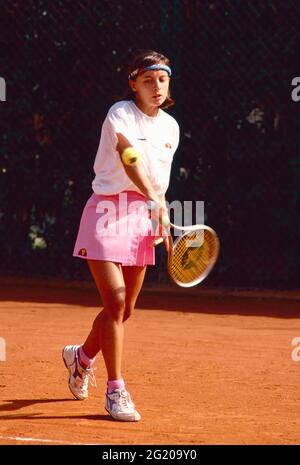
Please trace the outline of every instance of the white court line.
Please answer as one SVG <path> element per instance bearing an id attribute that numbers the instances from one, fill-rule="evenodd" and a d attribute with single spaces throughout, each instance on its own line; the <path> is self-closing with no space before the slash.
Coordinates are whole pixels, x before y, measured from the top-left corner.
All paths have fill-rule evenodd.
<path id="1" fill-rule="evenodd" d="M 45 439 L 35 438 L 21 437 L 5 436 L 1 436 L 0 434 L 0 440 L 2 439 L 7 440 L 11 440 L 27 442 L 38 442 L 54 444 L 71 445 L 92 445 L 87 443 L 72 442 L 57 440 Z"/>

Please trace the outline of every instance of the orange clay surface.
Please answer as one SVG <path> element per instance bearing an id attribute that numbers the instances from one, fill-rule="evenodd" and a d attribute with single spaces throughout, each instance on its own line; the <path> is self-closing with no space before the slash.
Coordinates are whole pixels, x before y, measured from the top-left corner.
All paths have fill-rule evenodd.
<path id="1" fill-rule="evenodd" d="M 60 356 L 63 346 L 70 343 L 82 343 L 101 304 L 94 286 L 84 287 L 63 284 L 51 286 L 39 281 L 21 285 L 10 282 L 1 283 L 0 306 L 0 337 L 6 341 L 6 361 L 0 361 L 0 444 L 295 444 L 300 443 L 300 361 L 292 361 L 292 351 L 299 355 L 291 341 L 296 337 L 300 338 L 300 302 L 294 294 L 291 299 L 255 296 L 231 295 L 227 292 L 209 292 L 200 285 L 191 292 L 173 287 L 167 289 L 145 290 L 140 295 L 135 313 L 126 324 L 123 374 L 129 391 L 142 416 L 140 423 L 121 423 L 110 419 L 103 406 L 106 378 L 103 360 L 100 353 L 96 362 L 97 387 L 91 387 L 89 400 L 82 401 L 74 400 L 67 386 L 67 372 Z"/>

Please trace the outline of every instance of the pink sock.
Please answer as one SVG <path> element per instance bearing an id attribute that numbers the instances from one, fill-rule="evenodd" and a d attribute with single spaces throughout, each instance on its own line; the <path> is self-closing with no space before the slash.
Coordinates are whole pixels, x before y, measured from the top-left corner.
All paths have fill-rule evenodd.
<path id="1" fill-rule="evenodd" d="M 80 363 L 83 367 L 84 368 L 88 368 L 92 366 L 95 361 L 96 356 L 92 359 L 89 358 L 85 353 L 82 346 L 80 346 L 78 351 L 79 355 L 79 359 Z"/>
<path id="2" fill-rule="evenodd" d="M 108 380 L 107 385 L 107 390 L 109 394 L 115 390 L 116 389 L 121 389 L 125 387 L 125 384 L 123 378 L 119 378 L 121 379 L 113 380 Z"/>

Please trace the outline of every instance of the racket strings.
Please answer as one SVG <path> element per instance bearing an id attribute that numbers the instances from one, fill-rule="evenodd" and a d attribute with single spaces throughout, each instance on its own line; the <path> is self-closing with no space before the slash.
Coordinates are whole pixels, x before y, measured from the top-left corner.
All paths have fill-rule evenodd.
<path id="1" fill-rule="evenodd" d="M 173 250 L 169 265 L 169 270 L 172 276 L 178 283 L 189 284 L 201 279 L 201 277 L 205 277 L 207 273 L 214 264 L 217 258 L 218 252 L 218 241 L 214 233 L 209 230 L 198 230 L 194 231 L 191 231 L 183 235 L 177 242 Z"/>

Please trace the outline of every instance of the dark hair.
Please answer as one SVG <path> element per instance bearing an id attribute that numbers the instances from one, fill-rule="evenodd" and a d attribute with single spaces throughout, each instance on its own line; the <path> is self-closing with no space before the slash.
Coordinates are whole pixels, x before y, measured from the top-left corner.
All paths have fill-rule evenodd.
<path id="1" fill-rule="evenodd" d="M 151 50 L 137 50 L 134 54 L 129 63 L 126 72 L 126 80 L 131 73 L 131 72 L 139 68 L 142 68 L 156 64 L 163 64 L 171 67 L 169 59 L 162 54 Z M 171 98 L 170 90 L 169 88 L 168 94 L 165 100 L 160 107 L 161 109 L 170 107 L 175 104 L 175 100 Z M 135 100 L 135 94 L 127 83 L 127 88 L 123 96 L 123 99 L 130 99 Z M 137 76 L 136 76 L 131 79 L 135 80 Z"/>

